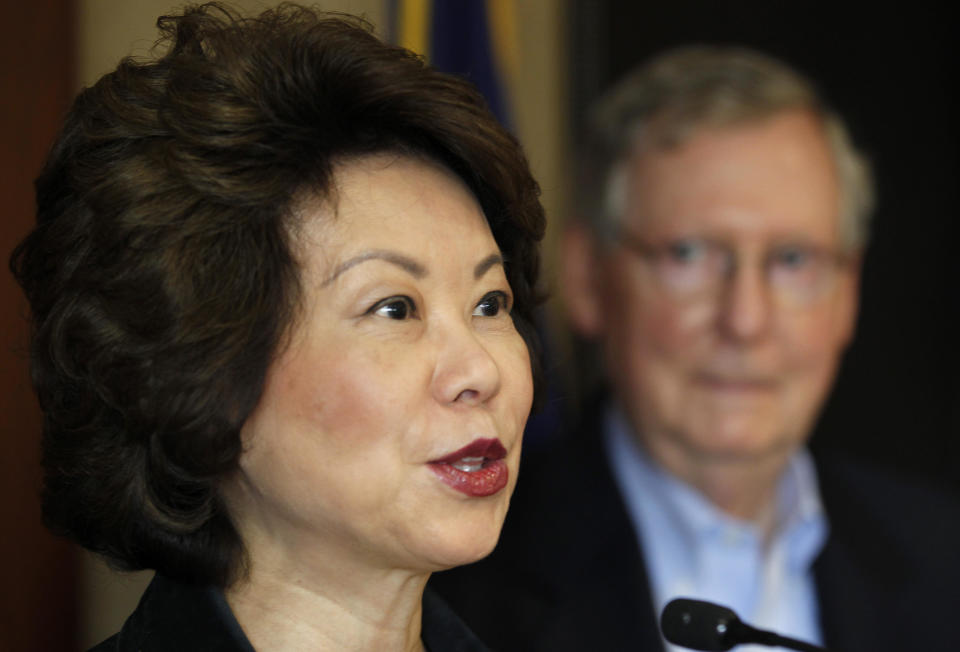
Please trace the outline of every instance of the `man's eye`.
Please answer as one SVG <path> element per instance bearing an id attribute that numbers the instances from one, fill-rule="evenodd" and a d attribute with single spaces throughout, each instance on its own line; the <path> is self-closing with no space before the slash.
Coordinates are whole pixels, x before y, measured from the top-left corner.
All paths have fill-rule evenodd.
<path id="1" fill-rule="evenodd" d="M 669 260 L 678 263 L 694 263 L 703 259 L 707 252 L 707 247 L 706 243 L 700 240 L 690 238 L 673 241 L 667 245 L 665 251 Z"/>
<path id="2" fill-rule="evenodd" d="M 407 319 L 416 315 L 416 309 L 414 304 L 410 298 L 406 297 L 391 297 L 376 303 L 369 312 L 381 316 L 396 320 L 402 320 Z"/>
<path id="3" fill-rule="evenodd" d="M 773 264 L 784 269 L 799 269 L 813 262 L 815 257 L 811 251 L 803 247 L 784 247 L 774 252 L 772 259 Z"/>
<path id="4" fill-rule="evenodd" d="M 477 305 L 473 313 L 474 316 L 479 316 L 490 317 L 497 316 L 500 312 L 508 310 L 508 299 L 506 294 L 500 291 L 496 291 L 485 296 Z"/>

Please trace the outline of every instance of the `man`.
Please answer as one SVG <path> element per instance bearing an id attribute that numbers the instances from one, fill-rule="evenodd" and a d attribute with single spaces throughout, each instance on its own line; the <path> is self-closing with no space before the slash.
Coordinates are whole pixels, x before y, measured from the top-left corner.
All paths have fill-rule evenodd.
<path id="1" fill-rule="evenodd" d="M 805 446 L 854 330 L 861 263 L 873 195 L 867 165 L 851 144 L 841 119 L 825 107 L 808 81 L 778 61 L 746 50 L 697 47 L 668 52 L 635 72 L 603 99 L 591 116 L 584 166 L 582 214 L 565 232 L 562 287 L 570 322 L 577 333 L 597 343 L 606 389 L 585 408 L 582 426 L 548 453 L 526 459 L 500 544 L 488 561 L 435 576 L 434 584 L 489 645 L 501 650 L 678 650 L 661 639 L 656 621 L 666 602 L 681 595 L 728 605 L 750 624 L 843 651 L 960 650 L 960 632 L 949 613 L 960 603 L 958 506 L 922 489 L 909 488 L 847 461 L 813 461 Z"/>

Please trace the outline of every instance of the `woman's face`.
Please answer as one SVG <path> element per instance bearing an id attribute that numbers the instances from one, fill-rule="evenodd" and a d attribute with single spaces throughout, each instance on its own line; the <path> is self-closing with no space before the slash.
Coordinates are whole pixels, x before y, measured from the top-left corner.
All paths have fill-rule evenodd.
<path id="1" fill-rule="evenodd" d="M 489 553 L 497 540 L 517 476 L 522 431 L 533 400 L 529 354 L 509 315 L 512 297 L 498 249 L 478 202 L 459 179 L 438 165 L 406 157 L 379 155 L 354 160 L 339 167 L 332 203 L 308 204 L 295 238 L 302 272 L 303 312 L 295 325 L 290 342 L 270 368 L 261 401 L 244 426 L 239 475 L 225 487 L 229 504 L 253 563 L 302 566 L 313 558 L 323 564 L 429 571 L 473 561 Z"/>

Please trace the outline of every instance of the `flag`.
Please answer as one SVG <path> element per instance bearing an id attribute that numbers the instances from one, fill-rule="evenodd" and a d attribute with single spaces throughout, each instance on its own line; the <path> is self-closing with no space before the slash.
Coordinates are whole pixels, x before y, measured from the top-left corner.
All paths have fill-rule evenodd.
<path id="1" fill-rule="evenodd" d="M 509 127 L 512 123 L 510 114 L 509 83 L 515 76 L 517 67 L 517 44 L 514 0 L 388 0 L 388 17 L 391 37 L 395 43 L 425 56 L 428 62 L 437 69 L 460 76 L 474 83 L 484 96 L 490 109 L 503 125 Z"/>

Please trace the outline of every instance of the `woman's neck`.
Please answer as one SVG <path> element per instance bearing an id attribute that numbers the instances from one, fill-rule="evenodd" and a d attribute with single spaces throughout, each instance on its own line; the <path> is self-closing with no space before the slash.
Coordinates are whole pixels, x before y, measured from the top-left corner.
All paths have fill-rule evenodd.
<path id="1" fill-rule="evenodd" d="M 234 614 L 254 648 L 260 652 L 318 650 L 368 651 L 377 650 L 396 650 L 406 652 L 424 652 L 421 640 L 422 595 L 429 574 L 415 574 L 405 571 L 383 571 L 337 568 L 335 572 L 317 572 L 318 568 L 301 566 L 296 569 L 271 569 L 263 564 L 252 564 L 248 576 L 227 589 L 224 595 Z"/>

